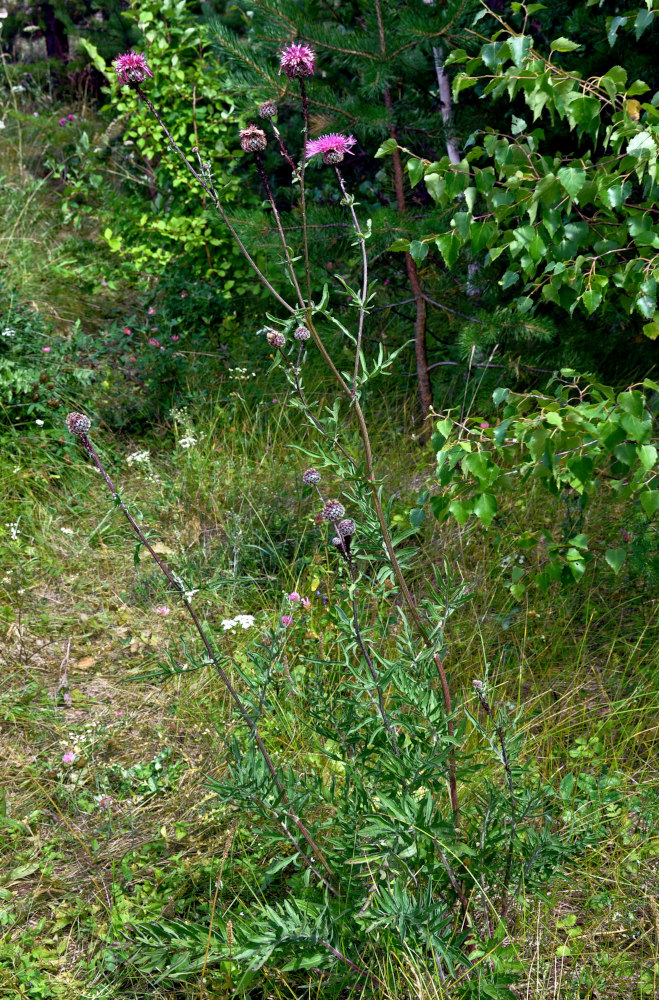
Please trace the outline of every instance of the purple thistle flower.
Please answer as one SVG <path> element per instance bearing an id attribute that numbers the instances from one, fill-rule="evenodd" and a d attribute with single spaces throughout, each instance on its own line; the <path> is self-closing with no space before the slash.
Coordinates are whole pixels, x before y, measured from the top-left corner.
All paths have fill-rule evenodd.
<path id="1" fill-rule="evenodd" d="M 307 145 L 306 158 L 308 159 L 322 153 L 324 163 L 328 165 L 333 165 L 342 162 L 346 153 L 351 153 L 352 148 L 355 144 L 356 140 L 352 135 L 346 136 L 339 134 L 331 133 L 309 141 Z"/>
<path id="2" fill-rule="evenodd" d="M 285 47 L 280 53 L 280 68 L 279 73 L 283 70 L 289 78 L 304 77 L 313 75 L 315 68 L 315 51 L 307 44 L 294 42 Z"/>
<path id="3" fill-rule="evenodd" d="M 153 73 L 148 66 L 144 55 L 131 51 L 119 56 L 113 63 L 119 80 L 122 84 L 131 85 L 140 83 L 148 77 L 153 77 Z"/>

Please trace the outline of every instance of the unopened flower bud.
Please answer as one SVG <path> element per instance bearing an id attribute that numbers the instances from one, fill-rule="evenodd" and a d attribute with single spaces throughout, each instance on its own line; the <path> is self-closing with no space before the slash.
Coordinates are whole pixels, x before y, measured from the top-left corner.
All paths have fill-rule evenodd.
<path id="1" fill-rule="evenodd" d="M 348 538 L 355 534 L 356 526 L 353 519 L 348 518 L 340 521 L 337 526 L 337 531 L 342 538 Z"/>
<path id="2" fill-rule="evenodd" d="M 267 141 L 266 136 L 264 131 L 254 124 L 250 124 L 239 132 L 241 148 L 246 152 L 251 153 L 261 152 L 266 149 Z"/>
<path id="3" fill-rule="evenodd" d="M 302 478 L 303 483 L 307 485 L 315 485 L 321 481 L 321 477 L 318 471 L 314 468 L 310 468 L 303 473 Z"/>
<path id="4" fill-rule="evenodd" d="M 344 543 L 343 539 L 339 536 L 334 536 L 331 540 L 331 544 L 337 548 L 342 550 L 344 547 Z"/>
<path id="5" fill-rule="evenodd" d="M 277 107 L 272 101 L 267 101 L 262 103 L 259 109 L 259 116 L 263 119 L 269 120 L 277 116 Z"/>
<path id="6" fill-rule="evenodd" d="M 305 342 L 309 339 L 311 335 L 309 330 L 305 326 L 301 325 L 294 332 L 294 337 L 297 341 L 301 342 Z"/>
<path id="7" fill-rule="evenodd" d="M 277 349 L 281 349 L 285 346 L 286 340 L 284 334 L 278 331 L 273 330 L 269 330 L 266 335 L 268 343 L 273 347 Z"/>
<path id="8" fill-rule="evenodd" d="M 86 436 L 91 426 L 91 421 L 86 415 L 76 412 L 70 412 L 66 418 L 66 425 L 69 431 L 76 436 L 81 437 Z"/>
<path id="9" fill-rule="evenodd" d="M 326 502 L 323 508 L 322 513 L 323 519 L 328 522 L 333 523 L 339 522 L 344 518 L 345 512 L 344 506 L 337 500 L 332 499 Z"/>
<path id="10" fill-rule="evenodd" d="M 477 679 L 472 681 L 472 684 L 474 688 L 477 692 L 482 692 L 484 687 L 483 682 Z"/>

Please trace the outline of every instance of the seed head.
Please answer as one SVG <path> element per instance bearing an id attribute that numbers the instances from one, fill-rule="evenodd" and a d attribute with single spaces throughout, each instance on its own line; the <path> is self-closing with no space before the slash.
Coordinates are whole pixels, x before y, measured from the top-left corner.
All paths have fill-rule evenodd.
<path id="1" fill-rule="evenodd" d="M 301 325 L 294 332 L 294 337 L 297 341 L 301 342 L 305 342 L 309 339 L 311 335 L 309 330 L 305 326 Z"/>
<path id="2" fill-rule="evenodd" d="M 277 116 L 277 107 L 272 101 L 266 101 L 260 105 L 259 111 L 259 115 L 262 119 L 269 120 Z"/>
<path id="3" fill-rule="evenodd" d="M 340 521 L 337 525 L 337 533 L 343 538 L 349 538 L 355 534 L 356 526 L 353 519 L 348 518 Z"/>
<path id="4" fill-rule="evenodd" d="M 332 499 L 326 502 L 323 508 L 322 513 L 323 519 L 328 522 L 333 523 L 339 522 L 344 518 L 345 512 L 344 506 L 337 500 Z"/>
<path id="5" fill-rule="evenodd" d="M 315 52 L 310 46 L 303 43 L 291 43 L 280 52 L 280 72 L 284 71 L 289 78 L 304 77 L 313 75 L 315 68 Z"/>
<path id="6" fill-rule="evenodd" d="M 114 66 L 119 80 L 122 84 L 131 85 L 140 83 L 148 77 L 153 77 L 153 73 L 148 66 L 144 55 L 131 51 L 119 56 L 114 62 Z"/>
<path id="7" fill-rule="evenodd" d="M 277 349 L 280 349 L 284 347 L 286 342 L 285 336 L 281 332 L 274 330 L 269 330 L 266 335 L 268 343 L 273 347 Z"/>
<path id="8" fill-rule="evenodd" d="M 66 424 L 69 431 L 76 436 L 85 438 L 91 426 L 91 421 L 86 415 L 76 412 L 70 412 L 66 418 Z"/>
<path id="9" fill-rule="evenodd" d="M 257 126 L 253 124 L 249 124 L 246 128 L 240 130 L 239 134 L 241 147 L 245 152 L 252 153 L 262 152 L 266 148 L 267 142 L 265 132 Z"/>
<path id="10" fill-rule="evenodd" d="M 302 478 L 303 483 L 307 485 L 315 485 L 321 481 L 321 477 L 318 471 L 314 468 L 310 468 L 303 473 Z"/>

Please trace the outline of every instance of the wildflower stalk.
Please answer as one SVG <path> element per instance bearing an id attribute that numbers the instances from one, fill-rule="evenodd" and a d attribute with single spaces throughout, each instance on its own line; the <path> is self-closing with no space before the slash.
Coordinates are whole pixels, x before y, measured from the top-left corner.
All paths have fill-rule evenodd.
<path id="1" fill-rule="evenodd" d="M 494 715 L 490 704 L 483 694 L 483 684 L 479 681 L 474 681 L 473 685 L 482 708 L 492 721 L 501 749 L 501 754 L 508 785 L 511 805 L 511 818 L 510 833 L 502 891 L 501 902 L 501 919 L 505 918 L 508 907 L 508 891 L 512 869 L 514 843 L 517 821 L 517 809 L 512 772 L 507 751 L 505 731 Z"/>
<path id="2" fill-rule="evenodd" d="M 222 682 L 228 691 L 242 719 L 250 730 L 273 781 L 282 802 L 287 803 L 288 799 L 275 767 L 259 733 L 257 726 L 221 664 L 183 585 L 171 572 L 151 545 L 142 529 L 124 503 L 87 434 L 74 431 L 81 443 L 102 475 L 116 503 L 139 540 L 145 547 L 176 592 L 181 596 L 184 605 L 203 643 L 209 658 Z M 333 893 L 337 894 L 333 884 L 333 875 L 321 850 L 300 818 L 288 810 L 283 811 L 293 821 L 326 872 L 327 878 L 323 879 L 324 883 Z M 305 858 L 304 852 L 298 847 L 299 853 Z"/>
<path id="3" fill-rule="evenodd" d="M 354 200 L 348 193 L 341 173 L 338 166 L 335 166 L 336 175 L 346 204 L 350 212 L 354 228 L 361 247 L 362 259 L 362 289 L 358 320 L 358 325 L 352 391 L 355 395 L 360 362 L 361 348 L 364 320 L 366 311 L 366 302 L 368 282 L 368 263 L 365 238 L 360 229 L 354 207 Z"/>
<path id="4" fill-rule="evenodd" d="M 305 175 L 309 129 L 309 118 L 308 99 L 304 79 L 300 76 L 299 81 L 302 104 L 303 120 L 303 145 L 302 156 L 299 171 L 300 191 L 303 235 L 303 248 L 307 290 L 307 300 L 311 304 L 311 274 L 309 258 L 308 238 L 306 204 L 305 181 Z"/>
<path id="5" fill-rule="evenodd" d="M 181 159 L 189 171 L 209 197 L 237 244 L 241 252 L 259 279 L 283 307 L 292 313 L 296 310 L 277 292 L 262 272 L 247 250 L 228 217 L 212 183 L 208 178 L 197 172 L 174 139 L 155 107 L 138 84 L 133 83 L 131 85 L 140 98 L 147 106 L 160 125 L 176 153 Z"/>
<path id="6" fill-rule="evenodd" d="M 291 258 L 281 220 L 279 212 L 270 187 L 260 154 L 258 152 L 254 154 L 258 172 L 265 190 L 272 209 L 279 234 L 292 283 L 298 298 L 301 309 L 305 307 L 305 302 L 301 291 L 299 285 L 294 266 Z"/>

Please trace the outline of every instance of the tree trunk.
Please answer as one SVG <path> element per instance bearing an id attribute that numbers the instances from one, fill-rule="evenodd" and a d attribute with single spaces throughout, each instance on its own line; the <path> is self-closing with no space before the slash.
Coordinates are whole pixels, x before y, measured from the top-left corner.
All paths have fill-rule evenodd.
<path id="1" fill-rule="evenodd" d="M 48 58 L 57 59 L 63 62 L 67 62 L 69 57 L 69 43 L 66 29 L 62 22 L 57 18 L 54 6 L 50 3 L 42 3 L 39 8 L 40 17 L 44 25 L 44 33 Z"/>

